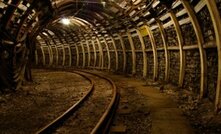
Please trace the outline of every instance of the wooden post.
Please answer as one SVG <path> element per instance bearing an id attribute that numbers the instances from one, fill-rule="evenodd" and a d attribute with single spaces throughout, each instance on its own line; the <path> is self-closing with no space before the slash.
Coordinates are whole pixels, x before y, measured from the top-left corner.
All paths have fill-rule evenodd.
<path id="1" fill-rule="evenodd" d="M 62 66 L 65 66 L 65 59 L 66 59 L 65 55 L 66 57 L 65 53 L 65 49 L 64 44 L 61 45 L 62 47 L 63 56 L 61 57 L 63 57 L 62 62 Z"/>
<path id="2" fill-rule="evenodd" d="M 131 48 L 132 54 L 132 75 L 135 75 L 136 73 L 136 56 L 134 44 L 129 30 L 128 32 L 127 30 L 127 34 Z"/>
<path id="3" fill-rule="evenodd" d="M 110 70 L 111 66 L 110 54 L 109 47 L 105 38 L 103 37 L 104 42 L 106 47 L 108 58 L 108 70 Z"/>
<path id="4" fill-rule="evenodd" d="M 157 21 L 157 24 L 158 26 L 162 37 L 164 49 L 165 55 L 165 79 L 164 79 L 167 83 L 169 76 L 169 58 L 170 60 L 167 47 L 167 42 L 165 32 L 162 24 L 159 20 L 155 20 Z"/>
<path id="5" fill-rule="evenodd" d="M 181 0 L 181 1 L 189 16 L 191 22 L 193 26 L 194 30 L 195 31 L 198 42 L 198 46 L 200 55 L 201 69 L 201 73 L 200 90 L 200 99 L 201 97 L 202 99 L 205 94 L 205 90 L 207 86 L 207 73 L 206 54 L 204 49 L 203 48 L 204 41 L 203 36 L 199 23 L 195 14 L 194 15 L 194 11 L 191 7 L 188 1 L 186 0 Z"/>
<path id="6" fill-rule="evenodd" d="M 172 10 L 169 13 L 171 19 L 174 25 L 176 31 L 178 42 L 179 47 L 180 59 L 180 63 L 179 78 L 179 84 L 178 82 L 179 87 L 182 87 L 184 79 L 185 67 L 185 57 L 183 49 L 183 45 L 184 43 L 181 31 L 178 20 L 177 19 L 175 15 Z"/>
<path id="7" fill-rule="evenodd" d="M 95 44 L 93 39 L 92 38 L 92 42 L 94 54 L 94 60 L 93 67 L 96 67 L 97 56 Z"/>
<path id="8" fill-rule="evenodd" d="M 152 47 L 154 62 L 154 66 L 153 75 L 153 79 L 154 81 L 158 79 L 158 61 L 157 54 L 156 45 L 153 34 L 152 33 L 150 29 L 147 25 L 143 26 L 145 27 L 150 38 L 151 43 Z"/>
<path id="9" fill-rule="evenodd" d="M 104 66 L 104 58 L 103 53 L 103 49 L 98 38 L 96 36 L 96 38 L 98 45 L 100 54 L 99 57 L 99 66 L 102 70 Z"/>
<path id="10" fill-rule="evenodd" d="M 121 44 L 123 55 L 123 71 L 125 74 L 126 68 L 126 61 L 127 63 L 126 59 L 127 61 L 126 57 L 126 53 L 125 44 L 124 43 L 121 35 L 117 34 L 117 35 L 119 38 Z"/>
<path id="11" fill-rule="evenodd" d="M 36 49 L 35 52 L 35 64 L 38 65 L 38 54 Z"/>
<path id="12" fill-rule="evenodd" d="M 116 44 L 112 36 L 110 37 L 114 48 L 116 60 L 116 63 L 115 70 L 118 70 L 119 63 L 118 52 L 116 46 Z"/>
<path id="13" fill-rule="evenodd" d="M 88 68 L 90 66 L 91 56 L 90 52 L 91 54 L 90 49 L 90 45 L 88 40 L 86 40 L 87 47 L 88 55 L 88 64 L 87 62 L 88 66 L 87 64 Z"/>
<path id="14" fill-rule="evenodd" d="M 217 7 L 215 0 L 206 0 L 206 2 L 208 9 L 210 13 L 214 28 L 216 38 L 216 42 L 218 53 L 218 70 L 217 85 L 216 90 L 215 107 L 215 112 L 218 112 L 221 108 L 221 20 L 218 8 Z"/>
<path id="15" fill-rule="evenodd" d="M 42 46 L 40 46 L 42 52 L 43 60 L 42 58 L 43 62 L 42 60 L 43 66 L 45 66 L 45 54 Z"/>
<path id="16" fill-rule="evenodd" d="M 142 50 L 143 56 L 143 78 L 146 78 L 147 74 L 147 56 L 145 50 L 145 46 L 143 38 L 139 30 L 136 29 L 136 31 L 138 35 L 139 39 L 141 43 Z"/>
<path id="17" fill-rule="evenodd" d="M 82 62 L 83 64 L 82 66 L 84 69 L 85 65 L 85 51 L 84 46 L 82 41 L 80 41 L 80 43 L 82 50 L 83 59 L 81 60 L 83 60 Z"/>

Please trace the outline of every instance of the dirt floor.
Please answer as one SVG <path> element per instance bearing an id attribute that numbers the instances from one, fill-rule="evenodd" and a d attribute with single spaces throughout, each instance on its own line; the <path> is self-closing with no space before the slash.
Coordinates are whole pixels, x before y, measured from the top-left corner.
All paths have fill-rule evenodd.
<path id="1" fill-rule="evenodd" d="M 110 77 L 116 84 L 121 93 L 121 98 L 118 110 L 113 124 L 110 133 L 144 134 L 194 134 L 221 134 L 221 113 L 214 114 L 213 109 L 213 103 L 207 99 L 199 100 L 197 96 L 183 89 L 181 89 L 169 84 L 165 85 L 149 80 L 145 81 L 129 77 L 94 71 Z M 36 132 L 40 128 L 53 119 L 60 113 L 64 111 L 72 104 L 80 98 L 87 90 L 90 84 L 90 83 L 79 75 L 67 73 L 59 71 L 57 72 L 41 70 L 34 70 L 34 83 L 25 83 L 22 89 L 12 92 L 0 93 L 0 134 L 28 134 Z"/>
<path id="2" fill-rule="evenodd" d="M 11 92 L 0 94 L 0 134 L 27 134 L 34 133 L 42 127 L 54 119 L 59 115 L 65 111 L 78 100 L 87 92 L 91 83 L 81 76 L 76 74 L 63 72 L 59 71 L 58 72 L 41 70 L 35 70 L 33 74 L 34 82 L 32 83 L 25 83 L 22 89 L 20 89 L 15 92 Z"/>

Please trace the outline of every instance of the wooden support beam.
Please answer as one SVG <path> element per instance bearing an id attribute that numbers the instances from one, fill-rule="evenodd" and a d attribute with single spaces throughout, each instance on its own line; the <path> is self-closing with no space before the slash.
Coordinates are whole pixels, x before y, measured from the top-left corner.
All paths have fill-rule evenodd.
<path id="1" fill-rule="evenodd" d="M 221 108 L 221 20 L 218 8 L 217 7 L 215 0 L 206 0 L 206 3 L 211 16 L 212 21 L 215 33 L 216 38 L 216 42 L 218 54 L 218 70 L 217 85 L 216 90 L 215 107 L 215 112 L 218 112 Z"/>
<path id="2" fill-rule="evenodd" d="M 109 47 L 105 38 L 103 37 L 104 42 L 106 47 L 108 58 L 108 70 L 110 70 L 111 66 L 110 52 Z"/>
<path id="3" fill-rule="evenodd" d="M 135 49 L 131 34 L 128 30 L 127 33 L 127 34 L 131 48 L 132 54 L 132 75 L 135 75 L 136 73 L 136 56 Z"/>
<path id="4" fill-rule="evenodd" d="M 103 69 L 104 67 L 104 60 L 103 49 L 101 45 L 100 41 L 96 36 L 96 40 L 98 44 L 99 50 L 99 65 L 100 69 Z"/>
<path id="5" fill-rule="evenodd" d="M 159 28 L 163 42 L 164 49 L 165 55 L 165 78 L 164 79 L 167 83 L 169 76 L 169 64 L 170 66 L 169 62 L 169 58 L 170 60 L 167 47 L 167 42 L 165 32 L 162 24 L 159 20 L 155 20 L 157 21 L 157 24 Z"/>
<path id="6" fill-rule="evenodd" d="M 149 27 L 146 25 L 144 25 L 145 29 L 146 29 L 150 39 L 152 47 L 154 64 L 153 77 L 154 82 L 156 79 L 157 81 L 158 73 L 158 61 L 157 54 L 156 45 L 153 34 Z"/>
<path id="7" fill-rule="evenodd" d="M 85 56 L 85 52 L 84 45 L 82 41 L 80 41 L 80 43 L 82 50 L 83 59 L 81 60 L 83 60 L 82 62 L 83 64 L 82 66 L 84 69 L 85 65 L 85 61 L 86 57 Z"/>
<path id="8" fill-rule="evenodd" d="M 66 54 L 64 45 L 62 45 L 62 50 L 63 54 L 62 59 L 62 66 L 65 66 L 65 63 L 66 56 L 65 52 Z"/>
<path id="9" fill-rule="evenodd" d="M 68 48 L 69 56 L 69 65 L 67 66 L 71 67 L 72 63 L 72 54 L 70 46 L 70 44 L 66 47 Z"/>
<path id="10" fill-rule="evenodd" d="M 45 55 L 44 50 L 42 46 L 40 46 L 40 48 L 42 52 L 42 58 L 43 62 L 42 60 L 43 66 L 45 66 Z"/>
<path id="11" fill-rule="evenodd" d="M 97 57 L 96 49 L 95 44 L 93 38 L 91 40 L 92 42 L 94 55 L 94 60 L 93 67 L 96 67 Z"/>
<path id="12" fill-rule="evenodd" d="M 200 98 L 204 98 L 202 97 L 204 96 L 206 92 L 205 90 L 207 86 L 207 63 L 205 50 L 203 48 L 204 41 L 202 32 L 198 21 L 193 9 L 192 8 L 190 4 L 187 0 L 181 0 L 182 3 L 184 7 L 187 11 L 188 15 L 193 26 L 194 30 L 195 31 L 198 43 L 198 46 L 200 55 L 201 71 L 200 89 Z"/>
<path id="13" fill-rule="evenodd" d="M 139 39 L 141 43 L 142 50 L 143 56 L 143 78 L 146 78 L 147 76 L 147 56 L 145 50 L 145 46 L 143 38 L 139 30 L 136 29 L 136 31 L 138 35 Z"/>
<path id="14" fill-rule="evenodd" d="M 185 69 L 185 54 L 183 50 L 183 46 L 184 42 L 183 37 L 181 31 L 181 27 L 180 29 L 179 23 L 175 15 L 172 10 L 169 13 L 169 17 L 170 15 L 171 20 L 173 23 L 176 31 L 178 42 L 179 49 L 180 59 L 179 75 L 179 81 L 178 86 L 181 87 L 183 86 L 184 77 Z"/>
<path id="15" fill-rule="evenodd" d="M 37 66 L 39 61 L 38 60 L 38 54 L 36 49 L 35 51 L 35 63 Z"/>
<path id="16" fill-rule="evenodd" d="M 116 59 L 116 63 L 115 70 L 118 70 L 119 65 L 119 61 L 118 52 L 117 50 L 115 41 L 112 36 L 110 38 L 113 45 Z"/>
<path id="17" fill-rule="evenodd" d="M 58 48 L 55 43 L 55 48 L 56 54 L 55 52 L 56 56 L 56 61 L 55 65 L 58 65 L 59 56 L 58 52 Z"/>
<path id="18" fill-rule="evenodd" d="M 122 50 L 123 54 L 123 71 L 125 74 L 126 68 L 126 61 L 127 63 L 126 59 L 127 61 L 126 56 L 126 50 L 125 45 L 123 41 L 122 36 L 119 34 L 116 35 L 119 37 L 119 38 Z"/>
<path id="19" fill-rule="evenodd" d="M 88 57 L 88 61 L 87 65 L 89 68 L 90 64 L 91 58 L 90 45 L 88 40 L 86 40 L 87 47 Z"/>

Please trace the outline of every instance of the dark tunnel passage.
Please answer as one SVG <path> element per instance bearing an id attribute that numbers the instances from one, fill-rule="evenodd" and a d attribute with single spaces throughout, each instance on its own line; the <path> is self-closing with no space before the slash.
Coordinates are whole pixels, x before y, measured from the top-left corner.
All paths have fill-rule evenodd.
<path id="1" fill-rule="evenodd" d="M 215 107 L 214 111 L 221 110 L 221 0 L 0 0 L 0 91 L 4 92 L 6 89 L 15 90 L 21 88 L 23 80 L 32 81 L 31 68 L 75 68 L 94 69 L 113 72 L 118 74 L 131 76 L 144 79 L 151 79 L 154 81 L 162 81 L 165 83 L 170 83 L 196 94 L 201 98 L 208 98 L 213 102 Z"/>

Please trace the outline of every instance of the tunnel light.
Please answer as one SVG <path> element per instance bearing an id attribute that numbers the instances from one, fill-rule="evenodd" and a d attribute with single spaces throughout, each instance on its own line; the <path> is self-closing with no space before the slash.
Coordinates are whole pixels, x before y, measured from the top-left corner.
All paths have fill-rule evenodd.
<path id="1" fill-rule="evenodd" d="M 65 25 L 69 25 L 70 24 L 70 20 L 66 18 L 64 18 L 60 21 Z"/>

